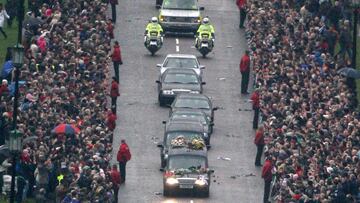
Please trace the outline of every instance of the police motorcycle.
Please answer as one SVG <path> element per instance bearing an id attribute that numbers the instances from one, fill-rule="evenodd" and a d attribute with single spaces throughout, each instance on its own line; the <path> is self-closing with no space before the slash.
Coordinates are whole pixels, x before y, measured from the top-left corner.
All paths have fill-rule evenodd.
<path id="1" fill-rule="evenodd" d="M 201 53 L 203 57 L 206 57 L 207 54 L 211 52 L 214 46 L 215 35 L 214 34 L 214 28 L 209 22 L 209 18 L 207 17 L 205 17 L 197 32 L 195 43 L 195 46 L 197 50 Z"/>
<path id="2" fill-rule="evenodd" d="M 212 37 L 210 32 L 203 32 L 197 36 L 196 45 L 197 50 L 201 53 L 203 57 L 206 57 L 207 54 L 211 52 L 214 46 L 214 39 Z"/>
<path id="3" fill-rule="evenodd" d="M 161 48 L 163 43 L 163 39 L 162 32 L 158 30 L 147 30 L 145 34 L 144 43 L 145 46 L 151 54 L 152 56 Z M 151 23 L 157 23 L 157 18 L 155 17 L 153 17 L 151 21 Z"/>

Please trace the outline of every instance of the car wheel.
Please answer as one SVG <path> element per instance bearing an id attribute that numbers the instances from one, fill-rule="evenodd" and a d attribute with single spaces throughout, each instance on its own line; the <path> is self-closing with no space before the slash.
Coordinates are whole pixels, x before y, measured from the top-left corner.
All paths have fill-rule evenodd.
<path id="1" fill-rule="evenodd" d="M 202 193 L 202 197 L 208 198 L 209 196 L 209 188 L 207 189 Z"/>
<path id="2" fill-rule="evenodd" d="M 165 106 L 165 104 L 163 100 L 160 95 L 159 93 L 158 99 L 160 107 L 161 106 Z"/>

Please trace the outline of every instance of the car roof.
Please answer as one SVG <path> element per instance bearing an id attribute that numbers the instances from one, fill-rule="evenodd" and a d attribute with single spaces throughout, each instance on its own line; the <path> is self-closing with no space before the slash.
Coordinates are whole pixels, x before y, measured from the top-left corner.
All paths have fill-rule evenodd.
<path id="1" fill-rule="evenodd" d="M 196 99 L 200 99 L 209 100 L 210 102 L 210 98 L 207 96 L 203 94 L 199 94 L 185 93 L 181 93 L 179 94 L 175 97 L 180 98 L 185 98 Z"/>
<path id="2" fill-rule="evenodd" d="M 169 68 L 163 73 L 166 74 L 177 74 L 175 73 L 188 74 L 197 75 L 195 71 L 193 69 L 181 68 Z"/>
<path id="3" fill-rule="evenodd" d="M 167 123 L 166 130 L 165 134 L 166 133 L 168 132 L 181 131 L 190 131 L 200 133 L 204 132 L 204 128 L 201 123 L 197 122 L 189 121 L 174 121 Z"/>
<path id="4" fill-rule="evenodd" d="M 192 110 L 186 109 L 176 109 L 173 113 L 172 111 L 172 115 L 175 114 L 186 114 L 206 116 L 206 114 L 200 109 L 190 109 Z"/>
<path id="5" fill-rule="evenodd" d="M 192 117 L 189 116 L 185 117 L 175 117 L 177 118 L 170 117 L 173 118 L 169 121 L 172 122 L 186 122 L 197 123 L 201 123 L 201 119 L 200 119 L 201 117 L 200 116 L 196 117 Z"/>
<path id="6" fill-rule="evenodd" d="M 168 156 L 185 155 L 192 155 L 206 157 L 207 159 L 207 151 L 206 147 L 204 147 L 201 149 L 192 149 L 184 147 L 180 147 L 182 148 L 170 148 L 168 152 Z"/>
<path id="7" fill-rule="evenodd" d="M 169 54 L 165 57 L 168 58 L 193 58 L 197 59 L 198 58 L 194 55 L 188 54 Z"/>

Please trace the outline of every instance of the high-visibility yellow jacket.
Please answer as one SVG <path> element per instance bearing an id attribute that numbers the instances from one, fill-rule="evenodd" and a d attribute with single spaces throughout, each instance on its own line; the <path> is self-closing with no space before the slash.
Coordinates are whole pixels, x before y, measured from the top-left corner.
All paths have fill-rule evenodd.
<path id="1" fill-rule="evenodd" d="M 200 36 L 202 32 L 209 32 L 213 35 L 215 34 L 215 30 L 213 26 L 210 24 L 201 24 L 197 31 L 198 36 L 199 34 Z"/>
<path id="2" fill-rule="evenodd" d="M 154 31 L 158 32 L 158 36 L 162 31 L 163 33 L 163 30 L 160 24 L 158 23 L 154 23 L 153 22 L 149 23 L 146 27 L 146 33 L 148 33 L 152 31 Z"/>

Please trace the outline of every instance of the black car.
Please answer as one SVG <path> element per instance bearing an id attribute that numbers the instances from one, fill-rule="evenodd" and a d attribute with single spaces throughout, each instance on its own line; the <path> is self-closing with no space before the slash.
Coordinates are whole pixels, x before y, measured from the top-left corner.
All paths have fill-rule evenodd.
<path id="1" fill-rule="evenodd" d="M 187 114 L 180 114 L 179 111 L 176 111 L 176 112 L 172 114 L 168 121 L 169 123 L 174 122 L 193 123 L 202 125 L 204 129 L 204 137 L 205 143 L 209 148 L 210 146 L 210 133 L 211 135 L 210 127 L 212 124 L 208 120 L 205 114 L 206 113 L 200 112 L 202 111 L 196 112 L 194 113 L 201 113 L 196 116 L 194 114 L 190 114 L 190 112 L 187 112 Z M 163 121 L 163 123 L 166 123 L 166 121 Z"/>
<path id="2" fill-rule="evenodd" d="M 214 112 L 219 108 L 217 107 L 213 107 L 212 102 L 206 95 L 200 94 L 187 94 L 185 93 L 177 95 L 174 101 L 171 106 L 171 108 L 169 114 L 171 116 L 173 111 L 182 110 L 198 109 L 203 111 L 207 116 L 211 123 L 214 123 Z"/>
<path id="3" fill-rule="evenodd" d="M 198 94 L 202 94 L 202 86 L 206 83 L 201 81 L 200 77 L 197 75 L 195 71 L 191 69 L 172 68 L 167 70 L 159 77 L 161 78 L 155 82 L 158 83 L 158 98 L 160 106 L 164 106 L 166 104 L 171 104 L 177 94 L 186 92 L 187 93 Z"/>
<path id="4" fill-rule="evenodd" d="M 163 196 L 169 196 L 174 194 L 177 192 L 192 192 L 193 194 L 200 195 L 204 197 L 208 197 L 209 195 L 211 179 L 211 174 L 215 171 L 208 169 L 208 165 L 207 150 L 196 150 L 180 148 L 174 148 L 169 151 L 168 158 L 164 169 L 163 180 Z"/>
<path id="5" fill-rule="evenodd" d="M 202 110 L 196 109 L 181 109 L 183 110 L 178 110 L 174 112 L 172 112 L 172 114 L 169 119 L 170 120 L 183 118 L 184 119 L 197 120 L 201 122 L 208 133 L 210 136 L 213 132 L 213 123 L 211 123 L 211 121 Z"/>
<path id="6" fill-rule="evenodd" d="M 180 137 L 184 137 L 186 141 L 189 141 L 194 139 L 195 138 L 204 141 L 208 136 L 204 129 L 202 125 L 198 123 L 188 122 L 179 122 L 173 121 L 175 122 L 170 122 L 166 123 L 163 141 L 157 145 L 160 149 L 161 167 L 162 168 L 165 166 L 168 152 L 174 145 L 172 145 L 172 141 L 177 138 Z M 204 143 L 204 144 L 206 148 L 205 141 Z"/>

